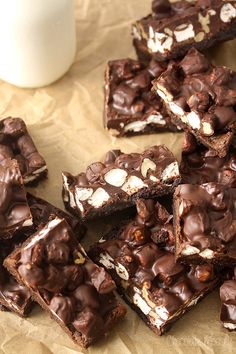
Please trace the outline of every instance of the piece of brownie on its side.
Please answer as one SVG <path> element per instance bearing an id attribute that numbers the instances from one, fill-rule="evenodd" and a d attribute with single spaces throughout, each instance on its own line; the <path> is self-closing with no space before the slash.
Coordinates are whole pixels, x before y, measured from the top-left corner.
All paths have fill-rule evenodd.
<path id="1" fill-rule="evenodd" d="M 201 184 L 209 182 L 215 182 L 227 185 L 229 187 L 236 188 L 236 148 L 232 143 L 226 156 L 221 158 L 212 150 L 208 148 L 203 145 L 198 143 L 193 135 L 189 133 L 185 133 L 182 154 L 182 159 L 180 165 L 181 182 L 184 184 L 188 183 L 191 184 Z"/>
<path id="2" fill-rule="evenodd" d="M 29 206 L 26 198 L 26 194 L 21 173 L 18 164 L 16 160 L 6 159 L 2 165 L 0 164 L 0 232 L 0 239 L 9 239 L 14 237 L 17 233 L 22 232 L 28 228 L 32 226 L 32 218 Z"/>
<path id="3" fill-rule="evenodd" d="M 47 168 L 46 163 L 42 156 L 39 153 L 31 137 L 28 132 L 25 122 L 20 118 L 14 118 L 10 117 L 2 120 L 0 122 L 1 144 L 0 142 L 0 164 L 2 164 L 5 160 L 10 158 L 17 160 L 20 168 L 24 183 L 24 184 L 28 184 L 39 180 L 47 176 Z"/>
<path id="4" fill-rule="evenodd" d="M 10 310 L 23 317 L 27 316 L 33 307 L 33 300 L 31 299 L 31 295 L 28 288 L 18 283 L 14 277 L 2 266 L 5 258 L 18 247 L 31 235 L 48 222 L 53 215 L 63 218 L 64 217 L 73 230 L 73 231 L 78 239 L 82 238 L 86 230 L 75 217 L 73 217 L 44 200 L 27 193 L 27 199 L 33 219 L 33 225 L 29 230 L 22 232 L 15 238 L 1 242 L 0 265 L 0 306 L 1 304 L 0 310 Z"/>
<path id="5" fill-rule="evenodd" d="M 220 288 L 221 311 L 220 315 L 220 319 L 224 327 L 230 331 L 236 330 L 236 276 L 235 278 L 236 272 L 236 268 L 234 268 L 234 274 L 231 279 L 227 280 L 225 280 L 223 284 Z"/>
<path id="6" fill-rule="evenodd" d="M 151 82 L 163 72 L 167 68 L 165 63 L 160 64 L 153 59 L 146 67 L 136 60 L 130 59 L 121 59 L 108 62 L 105 75 L 105 96 L 104 119 L 104 127 L 113 135 L 118 137 L 161 132 L 168 131 L 178 131 L 177 127 L 172 123 L 170 118 L 166 111 L 160 98 L 151 91 L 152 86 Z"/>
<path id="7" fill-rule="evenodd" d="M 173 122 L 195 136 L 199 142 L 216 152 L 220 157 L 224 157 L 227 153 L 235 132 L 236 126 L 236 73 L 225 67 L 217 67 L 211 64 L 206 57 L 205 57 L 195 49 L 191 49 L 181 62 L 172 62 L 166 71 L 157 79 L 153 82 L 153 88 L 160 97 L 162 97 L 167 109 L 171 115 Z"/>
<path id="8" fill-rule="evenodd" d="M 214 272 L 212 264 L 193 266 L 183 265 L 175 262 L 174 247 L 173 222 L 171 217 L 162 205 L 151 200 L 145 200 L 139 199 L 137 203 L 137 216 L 125 225 L 103 237 L 98 243 L 92 246 L 89 254 L 96 263 L 103 265 L 115 280 L 118 290 L 122 295 L 124 299 L 143 320 L 156 334 L 161 335 L 170 329 L 172 324 L 191 308 L 217 285 L 218 279 Z"/>
<path id="9" fill-rule="evenodd" d="M 30 291 L 34 300 L 38 302 L 76 343 L 81 345 L 87 347 L 102 337 L 107 335 L 118 320 L 124 317 L 126 310 L 122 304 L 118 303 L 114 294 L 115 284 L 111 277 L 104 269 L 94 264 L 86 255 L 84 251 L 74 236 L 72 230 L 65 219 L 53 218 L 48 224 L 33 235 L 10 255 L 5 259 L 4 264 L 7 268 L 18 281 L 26 286 Z"/>
<path id="10" fill-rule="evenodd" d="M 218 184 L 218 183 L 211 182 L 199 185 L 183 184 L 177 187 L 174 194 L 174 204 L 173 208 L 176 243 L 176 256 L 177 260 L 188 263 L 198 263 L 207 262 L 216 264 L 220 266 L 231 266 L 236 265 L 236 188 L 230 188 L 225 185 Z"/>
<path id="11" fill-rule="evenodd" d="M 236 6 L 235 1 L 209 0 L 196 0 L 191 1 L 185 0 L 170 1 L 166 0 L 153 0 L 152 5 L 152 14 L 149 15 L 135 22 L 132 27 L 133 37 L 133 43 L 140 61 L 146 62 L 152 58 L 162 61 L 181 57 L 192 47 L 202 50 L 208 49 L 217 43 L 233 39 L 236 35 Z"/>
<path id="12" fill-rule="evenodd" d="M 65 206 L 68 210 L 78 215 L 82 220 L 101 217 L 126 208 L 133 206 L 137 198 L 141 197 L 146 199 L 171 193 L 180 181 L 178 163 L 174 156 L 164 145 L 150 147 L 142 153 L 133 153 L 125 154 L 118 150 L 113 150 L 107 153 L 104 162 L 96 162 L 89 165 L 85 173 L 74 176 L 69 173 L 63 172 L 63 198 Z"/>

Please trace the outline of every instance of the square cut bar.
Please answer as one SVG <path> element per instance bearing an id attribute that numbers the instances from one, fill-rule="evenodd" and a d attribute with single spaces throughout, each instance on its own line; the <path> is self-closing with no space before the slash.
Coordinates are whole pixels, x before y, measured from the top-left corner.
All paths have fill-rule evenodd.
<path id="1" fill-rule="evenodd" d="M 232 277 L 232 279 L 226 280 L 220 288 L 221 311 L 220 318 L 221 321 L 224 327 L 231 331 L 236 330 L 236 276 L 235 278 L 236 272 L 236 268 L 234 268 L 234 274 Z"/>
<path id="2" fill-rule="evenodd" d="M 32 233 L 36 232 L 38 228 L 46 224 L 52 216 L 52 214 L 62 218 L 64 217 L 72 228 L 78 238 L 80 238 L 84 235 L 85 228 L 81 226 L 78 220 L 44 200 L 36 197 L 28 193 L 27 195 L 27 199 L 33 219 L 33 224 L 31 228 L 25 232 L 20 233 L 17 239 L 13 239 L 1 242 L 0 265 L 0 305 L 16 313 L 21 316 L 27 316 L 32 308 L 33 303 L 30 292 L 27 287 L 18 283 L 14 277 L 2 266 L 5 258 L 25 241 Z"/>
<path id="3" fill-rule="evenodd" d="M 236 264 L 236 189 L 227 187 L 227 186 L 212 182 L 199 185 L 184 184 L 177 187 L 174 196 L 174 219 L 176 243 L 176 258 L 181 261 L 191 263 L 197 263 L 208 262 L 223 266 L 231 266 Z"/>
<path id="4" fill-rule="evenodd" d="M 225 67 L 216 67 L 209 62 L 205 57 L 194 49 L 191 49 L 182 61 L 170 64 L 168 68 L 159 78 L 154 81 L 154 89 L 158 95 L 162 97 L 167 109 L 172 116 L 173 122 L 194 135 L 202 144 L 215 151 L 221 157 L 225 156 L 227 153 L 236 128 L 236 73 Z"/>
<path id="5" fill-rule="evenodd" d="M 0 163 L 0 239 L 7 239 L 11 238 L 17 234 L 15 233 L 22 232 L 28 228 L 32 225 L 32 218 L 29 206 L 27 202 L 25 188 L 24 188 L 22 176 L 20 171 L 19 166 L 16 160 L 7 159 L 2 166 Z"/>
<path id="6" fill-rule="evenodd" d="M 182 158 L 180 166 L 181 180 L 182 183 L 197 184 L 201 184 L 209 182 L 215 182 L 227 185 L 229 187 L 236 188 L 236 148 L 232 143 L 226 156 L 221 158 L 215 154 L 215 152 L 201 144 L 198 144 L 196 140 L 193 135 L 189 133 L 185 133 L 185 135 L 182 153 Z"/>
<path id="7" fill-rule="evenodd" d="M 126 311 L 124 306 L 118 303 L 114 294 L 115 284 L 109 274 L 102 268 L 95 265 L 86 255 L 84 251 L 74 236 L 71 228 L 64 219 L 54 218 L 43 228 L 30 237 L 21 247 L 17 249 L 5 260 L 4 264 L 17 280 L 29 289 L 35 301 L 39 303 L 74 341 L 84 347 L 87 347 L 102 337 L 108 334 L 113 327 L 115 322 L 124 316 Z"/>
<path id="8" fill-rule="evenodd" d="M 115 281 L 119 292 L 121 293 L 125 300 L 133 309 L 156 334 L 160 335 L 169 330 L 172 324 L 209 292 L 215 287 L 218 281 L 214 273 L 212 265 L 187 266 L 175 262 L 175 257 L 173 251 L 173 245 L 174 241 L 172 217 L 167 212 L 162 205 L 151 200 L 143 200 L 141 199 L 137 201 L 137 214 L 135 218 L 119 229 L 107 235 L 91 248 L 89 254 L 95 262 L 104 266 L 108 270 Z"/>
<path id="9" fill-rule="evenodd" d="M 129 59 L 121 59 L 108 62 L 105 77 L 105 98 L 104 121 L 104 125 L 112 135 L 119 136 L 117 137 L 161 132 L 166 131 L 178 131 L 177 127 L 172 123 L 170 118 L 166 111 L 160 98 L 151 91 L 152 84 L 152 80 L 160 75 L 164 71 L 166 67 L 165 63 L 161 64 L 152 60 L 147 67 L 135 60 Z"/>
<path id="10" fill-rule="evenodd" d="M 10 158 L 18 161 L 23 179 L 25 184 L 44 178 L 47 174 L 47 168 L 46 163 L 42 156 L 39 153 L 30 135 L 29 134 L 25 123 L 22 119 L 9 117 L 0 121 L 0 132 L 1 136 L 0 151 L 0 164 L 2 164 L 5 160 Z"/>
<path id="11" fill-rule="evenodd" d="M 63 173 L 63 198 L 66 208 L 70 211 L 79 215 L 81 219 L 89 219 L 107 215 L 120 210 L 133 206 L 137 197 L 142 197 L 146 199 L 152 197 L 156 197 L 170 193 L 180 181 L 178 165 L 177 161 L 173 155 L 164 145 L 150 147 L 142 153 L 135 153 L 125 154 L 118 150 L 109 151 L 106 156 L 104 162 L 95 162 L 88 166 L 86 172 L 73 177 L 70 173 Z"/>
<path id="12" fill-rule="evenodd" d="M 154 58 L 160 61 L 181 57 L 192 47 L 202 50 L 209 48 L 217 43 L 231 39 L 236 36 L 236 6 L 235 1 L 209 0 L 188 1 L 182 0 L 183 1 L 154 0 L 152 3 L 152 13 L 133 24 L 133 43 L 139 57 L 143 62 Z"/>

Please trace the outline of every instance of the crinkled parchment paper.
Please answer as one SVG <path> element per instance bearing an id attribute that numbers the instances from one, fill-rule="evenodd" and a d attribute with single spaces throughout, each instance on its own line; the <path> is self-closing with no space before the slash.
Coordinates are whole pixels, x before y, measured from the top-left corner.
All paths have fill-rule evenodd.
<path id="1" fill-rule="evenodd" d="M 118 147 L 127 152 L 141 151 L 146 147 L 156 144 L 165 143 L 179 158 L 182 135 L 170 133 L 119 139 L 112 138 L 102 127 L 103 100 L 103 80 L 104 68 L 107 60 L 130 56 L 136 57 L 131 43 L 130 26 L 133 21 L 147 14 L 150 8 L 150 0 L 76 0 L 76 9 L 78 48 L 75 62 L 68 73 L 60 80 L 51 86 L 35 90 L 28 90 L 16 88 L 4 82 L 0 82 L 0 116 L 4 117 L 9 115 L 23 117 L 29 125 L 29 129 L 40 151 L 46 159 L 49 167 L 49 178 L 32 191 L 39 196 L 44 197 L 62 208 L 61 191 L 61 170 L 67 170 L 74 173 L 82 171 L 89 163 L 100 159 L 107 150 Z M 128 310 L 127 318 L 115 328 L 107 340 L 103 340 L 87 351 L 74 344 L 53 320 L 36 305 L 29 319 L 22 319 L 11 313 L 0 312 L 0 353 L 15 354 L 70 354 L 74 353 L 113 354 L 191 353 L 236 353 L 236 333 L 230 333 L 223 329 L 219 321 L 220 304 L 216 290 L 175 324 L 167 335 L 160 337 L 155 336 L 144 324 L 133 311 Z M 236 42 L 229 42 L 214 49 L 209 54 L 218 64 L 224 64 L 236 69 L 234 62 L 236 51 Z M 106 228 L 107 222 L 99 222 L 90 224 L 90 231 L 85 246 L 97 239 Z M 95 233 L 95 229 L 100 231 Z"/>

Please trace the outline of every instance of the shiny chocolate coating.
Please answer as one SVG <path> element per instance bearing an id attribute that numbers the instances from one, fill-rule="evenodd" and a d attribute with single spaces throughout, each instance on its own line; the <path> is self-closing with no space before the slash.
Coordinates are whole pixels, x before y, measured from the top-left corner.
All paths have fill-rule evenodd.
<path id="1" fill-rule="evenodd" d="M 7 267 L 30 291 L 33 295 L 35 300 L 47 311 L 49 312 L 67 333 L 69 332 L 73 340 L 85 347 L 108 333 L 114 322 L 120 317 L 125 316 L 125 308 L 117 302 L 113 292 L 115 288 L 115 283 L 109 275 L 104 269 L 94 264 L 86 255 L 84 251 L 74 236 L 72 230 L 65 219 L 60 219 L 56 217 L 50 221 L 41 229 L 33 235 L 19 248 L 8 257 L 4 263 Z"/>
<path id="2" fill-rule="evenodd" d="M 224 157 L 227 153 L 236 128 L 236 112 L 235 108 L 236 102 L 236 73 L 225 67 L 217 67 L 211 64 L 206 57 L 196 50 L 193 47 L 180 62 L 173 63 L 159 78 L 154 81 L 154 87 L 164 100 L 167 109 L 171 112 L 173 122 L 182 126 L 184 130 L 193 134 L 202 144 L 215 151 L 218 156 Z"/>
<path id="3" fill-rule="evenodd" d="M 215 263 L 221 265 L 229 265 L 236 264 L 236 189 L 227 187 L 227 186 L 212 182 L 199 185 L 184 184 L 177 187 L 174 196 L 174 210 L 176 223 L 175 227 L 176 233 L 176 254 L 178 259 L 193 262 L 206 262 Z"/>
<path id="4" fill-rule="evenodd" d="M 0 260 L 0 304 L 4 305 L 10 310 L 15 312 L 21 316 L 26 316 L 30 311 L 33 304 L 30 293 L 27 287 L 19 284 L 15 279 L 3 266 L 4 259 L 27 239 L 31 235 L 48 222 L 53 215 L 63 218 L 64 217 L 72 228 L 79 240 L 83 235 L 85 231 L 85 227 L 80 224 L 78 220 L 44 200 L 27 193 L 27 199 L 33 219 L 33 224 L 30 229 L 22 233 L 16 238 L 2 242 Z M 73 268 L 69 267 L 69 274 L 65 273 L 65 277 L 70 276 L 74 279 L 78 276 L 73 272 Z"/>
<path id="5" fill-rule="evenodd" d="M 185 133 L 184 144 L 182 152 L 182 158 L 180 166 L 180 171 L 182 178 L 182 183 L 199 184 L 210 182 L 215 182 L 227 185 L 229 187 L 236 188 L 236 150 L 234 145 L 231 145 L 228 152 L 226 156 L 221 158 L 215 154 L 215 152 L 201 144 L 198 144 L 194 136 L 189 133 Z"/>
<path id="6" fill-rule="evenodd" d="M 42 156 L 39 153 L 31 137 L 28 132 L 25 122 L 20 118 L 15 118 L 9 117 L 0 121 L 0 132 L 1 136 L 0 141 L 0 164 L 4 163 L 5 160 L 10 158 L 18 161 L 21 173 L 25 184 L 35 181 L 44 177 L 47 175 L 46 163 Z"/>
<path id="7" fill-rule="evenodd" d="M 121 228 L 120 232 L 115 231 L 103 237 L 100 242 L 91 247 L 90 254 L 95 261 L 105 266 L 116 282 L 118 289 L 128 301 L 137 311 L 141 309 L 143 319 L 145 316 L 145 321 L 157 334 L 161 335 L 168 329 L 170 324 L 186 311 L 191 306 L 193 299 L 197 299 L 205 294 L 216 285 L 217 279 L 212 265 L 187 266 L 176 262 L 174 252 L 173 222 L 171 217 L 162 205 L 151 200 L 137 200 L 137 214 L 134 219 Z M 169 233 L 165 240 L 152 236 L 158 233 L 160 236 L 164 227 L 165 231 L 169 225 Z M 142 297 L 141 304 L 134 302 Z M 155 319 L 154 323 L 152 320 L 152 315 Z M 155 312 L 160 315 L 155 316 Z"/>
<path id="8" fill-rule="evenodd" d="M 16 160 L 6 159 L 3 165 L 0 165 L 0 233 L 0 239 L 7 239 L 11 238 L 18 232 L 22 230 L 26 229 L 32 225 L 32 218 L 28 204 L 26 198 L 26 194 L 23 183 L 22 177 L 20 171 L 19 166 Z"/>
<path id="9" fill-rule="evenodd" d="M 119 136 L 144 134 L 145 133 L 152 133 L 164 131 L 177 131 L 176 126 L 171 121 L 169 116 L 164 108 L 160 98 L 155 95 L 155 93 L 151 92 L 152 80 L 160 75 L 166 68 L 166 63 L 161 64 L 154 60 L 146 66 L 135 60 L 129 59 L 121 59 L 108 62 L 105 75 L 105 101 L 104 124 L 107 129 L 114 135 Z"/>
<path id="10" fill-rule="evenodd" d="M 159 146 L 153 146 L 140 153 L 131 153 L 127 154 L 123 153 L 119 150 L 109 151 L 105 157 L 104 162 L 97 162 L 93 163 L 87 167 L 86 172 L 80 173 L 76 177 L 66 172 L 63 173 L 63 198 L 65 206 L 68 210 L 77 215 L 84 220 L 106 215 L 111 213 L 134 205 L 137 198 L 143 197 L 146 199 L 151 196 L 155 197 L 167 194 L 171 192 L 175 185 L 179 183 L 179 178 L 178 163 L 174 156 L 163 144 Z"/>
<path id="11" fill-rule="evenodd" d="M 147 62 L 152 59 L 163 61 L 179 58 L 185 55 L 188 50 L 193 47 L 201 51 L 203 51 L 211 47 L 216 43 L 228 40 L 234 38 L 236 34 L 236 26 L 235 3 L 233 0 L 225 2 L 221 0 L 192 0 L 194 1 L 182 0 L 173 1 L 165 0 L 152 0 L 152 12 L 146 16 L 137 21 L 133 25 L 133 43 L 137 53 L 138 57 L 141 61 Z"/>
<path id="12" fill-rule="evenodd" d="M 223 324 L 223 326 L 230 330 L 236 330 L 236 284 L 235 275 L 230 279 L 225 281 L 221 287 L 220 288 L 221 311 L 220 318 Z"/>

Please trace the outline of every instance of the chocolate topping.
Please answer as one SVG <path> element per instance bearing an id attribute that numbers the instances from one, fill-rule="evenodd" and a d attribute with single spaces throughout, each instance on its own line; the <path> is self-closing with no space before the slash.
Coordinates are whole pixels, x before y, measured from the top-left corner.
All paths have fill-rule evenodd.
<path id="1" fill-rule="evenodd" d="M 96 340 L 101 336 L 106 335 L 112 323 L 125 314 L 125 310 L 122 305 L 118 304 L 112 292 L 116 286 L 110 276 L 101 268 L 95 265 L 86 255 L 76 239 L 73 235 L 72 230 L 64 219 L 55 218 L 32 236 L 19 248 L 14 252 L 5 260 L 5 264 L 12 273 L 24 284 L 28 287 L 35 299 L 44 308 L 51 313 L 52 317 L 69 333 L 76 342 L 86 347 Z"/>
<path id="2" fill-rule="evenodd" d="M 39 228 L 45 225 L 53 214 L 61 217 L 65 217 L 68 222 L 76 233 L 77 237 L 80 238 L 84 235 L 85 228 L 80 225 L 77 219 L 76 219 L 42 199 L 35 197 L 28 193 L 27 195 L 27 199 L 33 219 L 33 224 L 30 229 L 20 233 L 18 236 L 6 241 L 2 241 L 1 247 L 0 268 L 0 302 L 8 308 L 21 316 L 26 316 L 32 308 L 32 302 L 29 290 L 24 286 L 19 284 L 15 279 L 2 265 L 4 260 L 15 248 L 20 246 L 29 236 Z M 77 283 L 81 277 L 81 273 L 78 274 L 77 267 L 75 270 L 73 266 L 66 268 L 65 278 L 71 279 L 71 283 Z M 34 249 L 32 253 L 32 258 L 35 264 L 39 265 L 42 259 L 43 253 L 42 247 L 38 245 Z M 58 256 L 58 248 L 55 254 L 56 259 Z"/>
<path id="3" fill-rule="evenodd" d="M 122 60 L 109 61 L 106 71 L 105 98 L 105 126 L 115 135 L 119 136 L 146 133 L 150 133 L 158 131 L 170 130 L 177 131 L 176 127 L 171 123 L 169 117 L 164 109 L 160 99 L 151 92 L 152 80 L 160 75 L 166 68 L 166 63 L 161 64 L 154 60 L 149 63 L 148 66 L 144 66 L 137 61 L 130 59 L 120 59 Z"/>
<path id="4" fill-rule="evenodd" d="M 226 155 L 236 127 L 236 111 L 235 107 L 236 89 L 236 73 L 231 70 L 222 67 L 217 68 L 210 64 L 206 58 L 195 49 L 193 47 L 188 53 L 183 60 L 168 67 L 166 71 L 159 78 L 154 81 L 154 87 L 164 100 L 166 107 L 173 115 L 172 119 L 176 124 L 180 124 L 185 130 L 194 134 L 201 143 L 210 148 L 215 150 L 217 154 L 221 157 Z M 173 89 L 177 86 L 178 90 Z"/>
<path id="5" fill-rule="evenodd" d="M 174 206 L 176 218 L 176 251 L 177 257 L 184 259 L 188 256 L 191 261 L 205 261 L 219 263 L 222 265 L 229 262 L 236 263 L 236 213 L 235 206 L 236 190 L 213 182 L 200 185 L 195 185 L 185 184 L 177 187 L 175 194 L 175 202 Z"/>
<path id="6" fill-rule="evenodd" d="M 236 283 L 235 276 L 233 276 L 231 280 L 226 280 L 223 284 L 220 289 L 220 297 L 222 305 L 221 308 L 221 313 L 220 318 L 224 326 L 225 327 L 230 330 L 235 330 L 236 328 Z"/>
<path id="7" fill-rule="evenodd" d="M 47 172 L 46 163 L 42 156 L 38 152 L 34 143 L 27 130 L 26 125 L 22 119 L 18 118 L 13 118 L 9 117 L 0 121 L 0 132 L 1 136 L 0 147 L 0 163 L 2 164 L 6 159 L 13 158 L 17 160 L 19 165 L 22 176 L 25 184 L 39 179 L 46 176 Z"/>
<path id="8" fill-rule="evenodd" d="M 236 34 L 236 26 L 235 3 L 233 0 L 225 2 L 220 0 L 198 0 L 194 1 L 184 0 L 171 1 L 165 0 L 152 0 L 152 13 L 133 23 L 133 42 L 139 58 L 142 62 L 147 62 L 151 59 L 162 61 L 183 57 L 189 49 L 194 47 L 199 50 L 203 51 L 219 42 L 234 38 Z"/>
<path id="9" fill-rule="evenodd" d="M 179 174 L 177 161 L 172 154 L 164 145 L 150 147 L 142 153 L 135 153 L 125 154 L 118 150 L 108 152 L 105 158 L 104 162 L 97 162 L 93 163 L 87 167 L 86 174 L 81 172 L 78 176 L 73 176 L 68 173 L 63 173 L 63 194 L 65 206 L 71 211 L 78 214 L 82 219 L 86 219 L 101 216 L 134 205 L 135 201 L 138 197 L 158 196 L 170 192 L 173 186 L 178 183 L 178 178 Z"/>
<path id="10" fill-rule="evenodd" d="M 215 182 L 227 185 L 229 187 L 236 188 L 236 151 L 234 145 L 231 146 L 227 155 L 221 158 L 215 154 L 213 150 L 207 148 L 202 145 L 198 144 L 193 135 L 186 133 L 185 135 L 182 156 L 182 160 L 180 166 L 180 170 L 182 178 L 182 183 L 200 184 L 208 182 Z"/>
<path id="11" fill-rule="evenodd" d="M 168 329 L 170 323 L 186 310 L 193 300 L 203 295 L 212 288 L 216 283 L 216 278 L 214 274 L 212 265 L 187 266 L 175 262 L 175 256 L 173 252 L 173 237 L 167 237 L 164 242 L 157 238 L 155 243 L 152 239 L 152 233 L 160 231 L 168 225 L 173 229 L 172 221 L 168 213 L 161 204 L 155 203 L 151 200 L 137 200 L 137 214 L 135 218 L 128 223 L 118 232 L 116 230 L 106 236 L 98 243 L 93 246 L 90 251 L 91 256 L 99 263 L 104 265 L 111 274 L 116 282 L 118 289 L 128 301 L 139 308 L 142 313 L 142 317 L 145 316 L 150 327 L 159 334 L 161 334 Z M 135 235 L 140 229 L 141 238 L 135 239 Z M 159 219 L 159 215 L 166 216 Z M 161 208 L 161 213 L 156 211 Z"/>
<path id="12" fill-rule="evenodd" d="M 17 161 L 8 159 L 6 159 L 3 165 L 0 165 L 0 219 L 1 223 L 0 230 L 0 238 L 5 239 L 12 238 L 18 231 L 23 230 L 32 225 L 32 219 L 29 207 L 26 199 L 26 195 L 21 174 L 19 168 Z"/>

